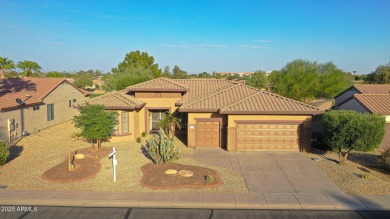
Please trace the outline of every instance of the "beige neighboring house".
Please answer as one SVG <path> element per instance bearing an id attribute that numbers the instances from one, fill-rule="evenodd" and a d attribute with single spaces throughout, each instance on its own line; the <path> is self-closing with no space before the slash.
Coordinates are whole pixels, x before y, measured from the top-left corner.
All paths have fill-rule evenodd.
<path id="1" fill-rule="evenodd" d="M 241 77 L 246 76 L 250 76 L 255 72 L 218 72 L 214 73 L 217 75 L 226 76 L 231 75 L 229 76 L 239 75 Z"/>
<path id="2" fill-rule="evenodd" d="M 36 133 L 43 129 L 69 120 L 79 113 L 74 106 L 85 102 L 89 93 L 77 88 L 64 79 L 52 78 L 16 78 L 14 79 L 0 79 L 0 139 L 8 143 L 13 142 L 19 139 L 25 134 Z M 20 104 L 17 103 L 16 99 L 21 100 Z"/>
<path id="3" fill-rule="evenodd" d="M 124 90 L 111 93 L 93 99 L 88 103 L 104 105 L 106 110 L 114 110 L 118 112 L 118 127 L 112 141 L 134 141 L 142 132 L 151 133 L 157 131 L 159 122 L 168 113 L 176 112 L 182 119 L 182 125 L 183 129 L 177 132 L 186 137 L 186 143 L 188 147 L 220 147 L 232 151 L 250 151 L 254 150 L 273 151 L 301 151 L 310 150 L 311 130 L 311 120 L 313 115 L 323 113 L 323 111 L 313 106 L 278 95 L 242 84 L 236 81 L 231 81 L 223 79 L 178 79 L 158 78 L 149 81 L 131 86 Z"/>
<path id="4" fill-rule="evenodd" d="M 386 129 L 385 136 L 379 148 L 380 150 L 384 150 L 390 147 L 390 84 L 356 84 L 346 90 L 335 97 L 335 109 L 344 110 L 354 110 L 360 113 L 364 113 L 377 114 L 384 115 L 386 119 Z"/>

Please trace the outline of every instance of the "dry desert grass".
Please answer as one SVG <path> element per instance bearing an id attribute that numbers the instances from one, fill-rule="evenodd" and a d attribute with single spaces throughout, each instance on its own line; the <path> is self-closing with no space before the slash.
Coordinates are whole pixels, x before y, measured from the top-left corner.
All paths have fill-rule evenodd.
<path id="1" fill-rule="evenodd" d="M 21 140 L 15 145 L 11 147 L 13 154 L 18 154 L 11 161 L 0 167 L 0 186 L 7 186 L 7 189 L 16 190 L 53 190 L 96 191 L 112 191 L 161 192 L 172 192 L 176 191 L 197 192 L 201 191 L 208 192 L 224 192 L 247 193 L 248 191 L 244 179 L 239 173 L 220 167 L 214 167 L 197 162 L 193 159 L 183 158 L 176 162 L 187 165 L 194 165 L 211 168 L 218 171 L 223 183 L 220 187 L 216 188 L 194 189 L 188 188 L 165 190 L 154 190 L 142 187 L 140 183 L 142 176 L 141 166 L 151 162 L 141 153 L 141 146 L 145 143 L 147 139 L 143 138 L 141 143 L 130 142 L 114 143 L 104 143 L 102 147 L 116 147 L 118 164 L 117 169 L 117 182 L 113 183 L 112 159 L 104 158 L 100 161 L 101 169 L 97 176 L 89 180 L 75 183 L 53 183 L 42 179 L 42 174 L 52 167 L 64 161 L 68 156 L 69 149 L 73 150 L 90 147 L 90 144 L 79 140 L 75 140 L 71 137 L 72 133 L 77 131 L 70 121 L 49 128 L 42 131 L 38 134 L 29 136 Z M 185 154 L 189 154 L 194 153 L 192 149 L 187 147 L 182 144 L 178 144 L 181 151 Z"/>

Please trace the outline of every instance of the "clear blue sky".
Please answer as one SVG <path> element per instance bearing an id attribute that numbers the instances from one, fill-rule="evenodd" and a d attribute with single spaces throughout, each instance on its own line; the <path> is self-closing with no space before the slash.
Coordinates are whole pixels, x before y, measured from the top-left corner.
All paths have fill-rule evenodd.
<path id="1" fill-rule="evenodd" d="M 260 0 L 214 1 L 210 0 L 154 1 L 130 1 L 66 0 L 62 1 L 48 0 L 0 0 L 0 56 L 8 57 L 16 62 L 23 60 L 37 61 L 45 71 L 53 70 L 66 71 L 97 69 L 108 71 L 122 61 L 126 53 L 136 50 L 144 51 L 153 56 L 160 67 L 178 65 L 189 73 L 231 71 L 276 70 L 282 68 L 287 62 L 300 58 L 319 62 L 332 61 L 342 69 L 359 73 L 369 73 L 382 64 L 387 64 L 390 60 L 390 0 Z"/>

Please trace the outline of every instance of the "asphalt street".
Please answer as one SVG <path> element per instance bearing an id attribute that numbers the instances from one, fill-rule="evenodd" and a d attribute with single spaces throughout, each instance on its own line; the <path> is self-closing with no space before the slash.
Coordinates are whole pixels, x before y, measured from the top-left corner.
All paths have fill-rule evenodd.
<path id="1" fill-rule="evenodd" d="M 169 209 L 147 208 L 119 208 L 75 207 L 54 207 L 32 206 L 1 206 L 0 218 L 5 219 L 23 218 L 27 219 L 40 218 L 48 219 L 53 218 L 59 219 L 66 218 L 78 219 L 77 218 L 128 218 L 135 219 L 142 218 L 150 219 L 174 219 L 178 218 L 193 219 L 214 219 L 267 218 L 280 218 L 284 219 L 305 218 L 322 219 L 334 218 L 341 219 L 345 218 L 358 219 L 373 219 L 390 218 L 390 211 L 324 211 L 292 210 L 255 210 L 201 209 Z"/>

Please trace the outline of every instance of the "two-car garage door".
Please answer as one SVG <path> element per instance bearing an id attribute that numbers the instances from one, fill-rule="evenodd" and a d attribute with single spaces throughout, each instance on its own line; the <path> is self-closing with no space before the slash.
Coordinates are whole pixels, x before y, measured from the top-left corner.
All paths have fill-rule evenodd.
<path id="1" fill-rule="evenodd" d="M 279 150 L 300 151 L 299 132 L 300 124 L 280 124 L 237 124 L 236 128 L 237 128 L 236 144 L 237 150 L 260 150 L 281 151 Z"/>

